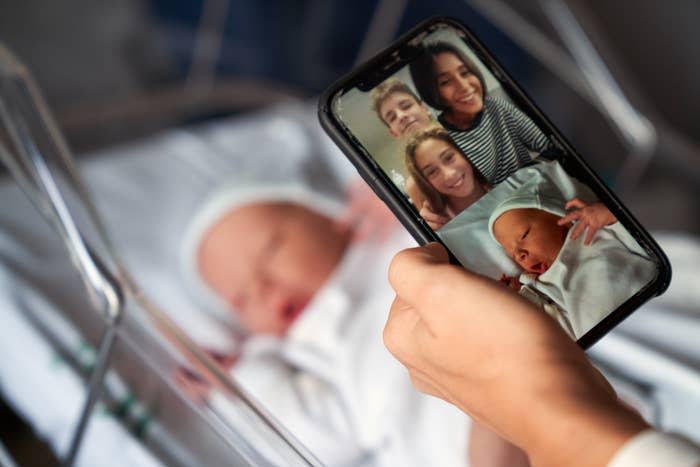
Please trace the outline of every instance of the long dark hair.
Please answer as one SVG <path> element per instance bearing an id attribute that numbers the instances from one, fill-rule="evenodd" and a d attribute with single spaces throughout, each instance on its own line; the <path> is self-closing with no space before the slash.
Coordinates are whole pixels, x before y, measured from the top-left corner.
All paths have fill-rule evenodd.
<path id="1" fill-rule="evenodd" d="M 448 204 L 448 196 L 439 192 L 425 176 L 416 164 L 416 150 L 425 140 L 433 139 L 444 141 L 456 150 L 460 157 L 467 161 L 471 167 L 475 179 L 485 190 L 491 186 L 487 179 L 464 154 L 454 142 L 444 128 L 440 126 L 432 126 L 425 130 L 417 133 L 411 137 L 406 146 L 405 153 L 405 165 L 407 170 L 413 178 L 419 189 L 423 194 L 433 210 L 438 214 L 443 215 L 447 215 L 446 209 Z"/>
<path id="2" fill-rule="evenodd" d="M 437 83 L 437 77 L 435 73 L 434 66 L 435 59 L 439 54 L 446 53 L 454 54 L 466 67 L 471 73 L 475 75 L 480 82 L 484 99 L 486 95 L 486 88 L 484 78 L 478 66 L 467 56 L 465 52 L 453 44 L 442 41 L 423 45 L 422 50 L 417 59 L 412 62 L 409 67 L 411 77 L 415 85 L 417 91 L 423 101 L 433 108 L 443 112 L 450 110 L 441 100 Z"/>

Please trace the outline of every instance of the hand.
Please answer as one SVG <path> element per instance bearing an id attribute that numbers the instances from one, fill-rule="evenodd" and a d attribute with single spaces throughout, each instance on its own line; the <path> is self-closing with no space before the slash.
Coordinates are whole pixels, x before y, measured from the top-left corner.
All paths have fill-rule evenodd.
<path id="1" fill-rule="evenodd" d="M 402 251 L 393 260 L 388 277 L 397 294 L 384 333 L 385 343 L 391 353 L 406 366 L 414 384 L 418 389 L 446 400 L 469 414 L 476 420 L 526 451 L 533 465 L 604 466 L 622 444 L 647 426 L 640 417 L 620 403 L 610 385 L 590 363 L 580 348 L 568 337 L 554 320 L 521 297 L 494 281 L 449 264 L 445 250 L 438 243 Z"/>
<path id="2" fill-rule="evenodd" d="M 511 276 L 507 276 L 506 274 L 502 274 L 499 280 L 499 282 L 500 282 L 508 287 L 513 290 L 517 292 L 521 289 L 521 284 L 518 279 L 517 277 Z"/>
<path id="3" fill-rule="evenodd" d="M 353 240 L 360 241 L 376 235 L 381 239 L 387 239 L 398 224 L 396 217 L 363 180 L 357 180 L 349 188 L 347 208 L 335 222 L 339 229 L 354 228 Z"/>
<path id="4" fill-rule="evenodd" d="M 424 201 L 419 213 L 424 219 L 432 229 L 436 231 L 442 228 L 445 224 L 451 220 L 450 218 L 446 216 L 440 215 L 434 212 L 431 206 L 428 201 Z"/>
<path id="5" fill-rule="evenodd" d="M 605 226 L 618 222 L 616 218 L 603 203 L 597 202 L 589 205 L 576 197 L 566 203 L 565 208 L 567 210 L 573 209 L 573 211 L 564 216 L 558 221 L 558 225 L 562 226 L 576 221 L 571 237 L 572 241 L 577 238 L 587 229 L 584 245 L 590 245 L 596 232 Z"/>
<path id="6" fill-rule="evenodd" d="M 186 395 L 192 399 L 196 404 L 202 404 L 207 398 L 212 388 L 212 385 L 208 383 L 205 379 L 195 372 L 184 366 L 179 366 L 173 375 L 176 382 Z"/>
<path id="7" fill-rule="evenodd" d="M 179 366 L 176 370 L 174 374 L 175 381 L 186 394 L 194 401 L 201 404 L 205 401 L 214 385 L 196 371 L 184 366 Z M 238 355 L 225 354 L 212 350 L 203 350 L 213 361 L 219 365 L 219 369 L 227 373 L 235 364 L 238 359 Z"/>

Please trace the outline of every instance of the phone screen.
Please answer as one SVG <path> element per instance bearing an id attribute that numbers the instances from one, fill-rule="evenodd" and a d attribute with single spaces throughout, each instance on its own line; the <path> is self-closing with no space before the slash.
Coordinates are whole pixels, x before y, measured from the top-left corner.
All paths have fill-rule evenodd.
<path id="1" fill-rule="evenodd" d="M 380 178 L 396 187 L 408 210 L 423 220 L 465 268 L 489 277 L 516 291 L 557 320 L 570 336 L 577 340 L 656 279 L 658 271 L 657 258 L 637 241 L 620 220 L 619 209 L 601 202 L 594 189 L 597 184 L 581 167 L 523 95 L 502 73 L 477 47 L 470 47 L 464 32 L 448 23 L 438 24 L 406 44 L 411 48 L 411 58 L 392 68 L 379 63 L 377 69 L 390 69 L 367 85 L 350 86 L 334 96 L 330 104 L 334 117 L 385 176 Z"/>

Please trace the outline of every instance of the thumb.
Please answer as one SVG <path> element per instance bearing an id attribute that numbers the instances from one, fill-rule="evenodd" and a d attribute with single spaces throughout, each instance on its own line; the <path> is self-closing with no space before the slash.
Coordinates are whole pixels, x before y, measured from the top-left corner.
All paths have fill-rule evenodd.
<path id="1" fill-rule="evenodd" d="M 437 242 L 432 242 L 416 248 L 418 254 L 423 255 L 425 261 L 430 263 L 441 264 L 449 262 L 449 257 L 446 248 L 441 244 Z"/>
<path id="2" fill-rule="evenodd" d="M 410 302 L 412 297 L 423 290 L 426 284 L 430 282 L 430 278 L 434 270 L 435 266 L 449 264 L 449 258 L 446 250 L 440 243 L 434 242 L 423 246 L 407 249 L 400 252 L 393 258 L 389 270 L 389 282 L 399 296 L 406 299 Z"/>

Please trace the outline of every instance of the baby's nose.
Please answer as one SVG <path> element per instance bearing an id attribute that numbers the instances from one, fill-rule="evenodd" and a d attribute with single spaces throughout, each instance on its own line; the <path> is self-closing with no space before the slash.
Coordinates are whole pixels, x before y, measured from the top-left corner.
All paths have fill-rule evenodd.
<path id="1" fill-rule="evenodd" d="M 529 256 L 526 250 L 519 250 L 516 256 L 516 259 L 521 263 L 525 262 Z"/>

